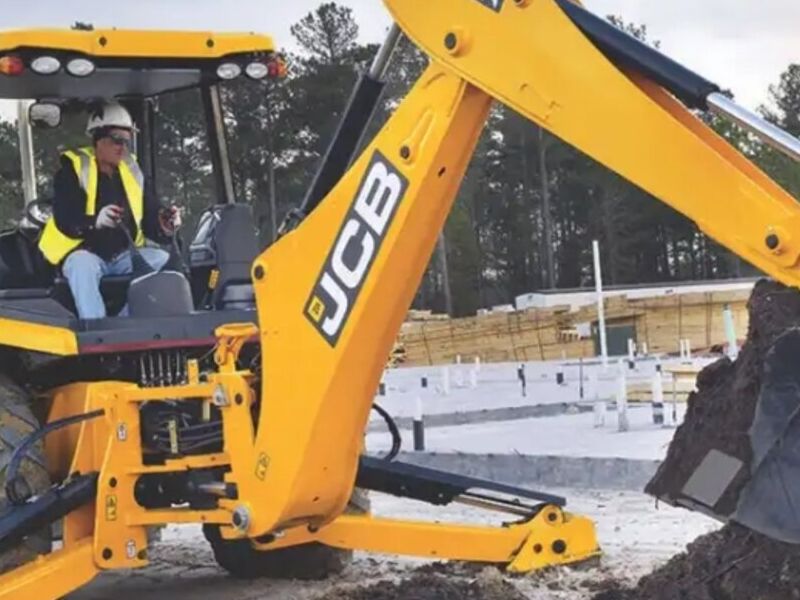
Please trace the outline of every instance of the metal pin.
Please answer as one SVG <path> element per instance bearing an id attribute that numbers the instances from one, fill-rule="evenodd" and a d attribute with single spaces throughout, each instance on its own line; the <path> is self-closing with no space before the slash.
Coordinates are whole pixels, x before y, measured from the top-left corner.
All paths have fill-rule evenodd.
<path id="1" fill-rule="evenodd" d="M 176 420 L 173 418 L 168 421 L 168 430 L 170 442 L 170 450 L 173 455 L 177 455 L 179 451 L 179 446 Z"/>
<path id="2" fill-rule="evenodd" d="M 148 387 L 148 381 L 147 377 L 145 359 L 143 353 L 139 358 L 140 380 L 140 384 L 144 387 Z"/>
<path id="3" fill-rule="evenodd" d="M 164 386 L 165 382 L 164 372 L 163 357 L 161 353 L 158 353 L 158 375 L 157 380 L 159 386 Z"/>

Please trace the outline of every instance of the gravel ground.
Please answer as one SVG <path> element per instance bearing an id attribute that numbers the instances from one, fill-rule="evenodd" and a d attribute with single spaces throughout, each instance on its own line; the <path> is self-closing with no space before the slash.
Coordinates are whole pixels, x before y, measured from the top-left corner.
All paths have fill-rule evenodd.
<path id="1" fill-rule="evenodd" d="M 69 600 L 168 600 L 211 598 L 246 600 L 315 600 L 325 598 L 361 598 L 371 585 L 381 582 L 396 583 L 409 577 L 415 582 L 430 572 L 443 574 L 457 582 L 469 583 L 498 577 L 494 569 L 479 574 L 479 567 L 467 565 L 439 565 L 421 560 L 358 553 L 352 566 L 342 575 L 326 582 L 279 582 L 266 580 L 243 582 L 230 579 L 214 562 L 213 557 L 198 528 L 191 526 L 170 526 L 165 530 L 162 541 L 153 549 L 151 566 L 138 571 L 109 573 L 101 576 L 84 589 L 69 596 Z M 604 554 L 598 562 L 576 568 L 553 569 L 545 573 L 504 579 L 520 591 L 522 597 L 539 600 L 584 600 L 611 581 L 632 584 L 640 577 L 663 563 L 697 536 L 715 530 L 717 526 L 712 520 L 677 509 L 655 505 L 653 500 L 641 494 L 566 490 L 549 490 L 569 498 L 569 509 L 595 518 Z M 373 504 L 375 514 L 392 515 L 410 519 L 463 520 L 479 523 L 499 522 L 496 516 L 461 507 L 438 508 L 375 494 Z"/>

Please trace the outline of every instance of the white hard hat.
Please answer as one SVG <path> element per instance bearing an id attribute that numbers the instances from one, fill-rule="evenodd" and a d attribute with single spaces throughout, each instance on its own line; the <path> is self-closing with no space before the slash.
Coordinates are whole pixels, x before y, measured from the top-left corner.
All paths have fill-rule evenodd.
<path id="1" fill-rule="evenodd" d="M 90 135 L 96 130 L 102 128 L 115 128 L 135 130 L 133 120 L 130 114 L 119 102 L 111 101 L 103 104 L 99 107 L 91 111 L 86 131 Z"/>

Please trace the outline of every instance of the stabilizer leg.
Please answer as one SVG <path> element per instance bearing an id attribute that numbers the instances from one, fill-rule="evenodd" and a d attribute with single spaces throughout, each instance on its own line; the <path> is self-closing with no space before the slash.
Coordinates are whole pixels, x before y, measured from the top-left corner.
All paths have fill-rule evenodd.
<path id="1" fill-rule="evenodd" d="M 397 520 L 366 515 L 343 515 L 313 534 L 303 527 L 287 531 L 285 536 L 271 543 L 253 545 L 261 551 L 300 543 L 320 542 L 333 547 L 379 553 L 396 554 L 443 560 L 454 560 L 497 564 L 504 566 L 509 572 L 522 573 L 553 566 L 577 563 L 601 555 L 592 520 L 565 513 L 556 505 L 547 505 L 528 520 L 498 527 Z"/>

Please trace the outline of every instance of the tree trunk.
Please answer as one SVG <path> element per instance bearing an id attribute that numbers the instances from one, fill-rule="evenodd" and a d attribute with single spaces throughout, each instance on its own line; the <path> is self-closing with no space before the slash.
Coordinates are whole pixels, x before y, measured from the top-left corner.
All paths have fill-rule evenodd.
<path id="1" fill-rule="evenodd" d="M 547 286 L 550 290 L 555 288 L 555 278 L 553 228 L 550 201 L 550 194 L 546 161 L 546 141 L 543 129 L 539 128 L 539 135 L 538 153 L 539 159 L 539 167 L 541 183 L 543 222 L 545 246 L 546 272 L 546 278 Z"/>
<path id="2" fill-rule="evenodd" d="M 274 243 L 277 239 L 277 202 L 276 195 L 275 166 L 272 107 L 270 90 L 266 95 L 266 103 L 268 123 L 267 128 L 268 171 L 269 193 L 270 227 L 271 234 L 270 243 Z"/>
<path id="3" fill-rule="evenodd" d="M 437 252 L 441 270 L 446 313 L 450 316 L 453 316 L 453 306 L 451 293 L 447 255 L 446 241 L 444 229 L 439 236 L 437 247 Z"/>

